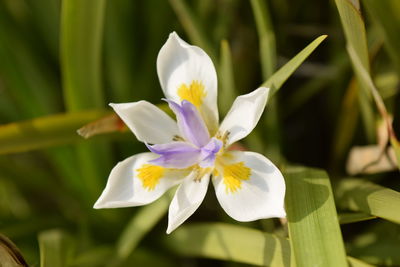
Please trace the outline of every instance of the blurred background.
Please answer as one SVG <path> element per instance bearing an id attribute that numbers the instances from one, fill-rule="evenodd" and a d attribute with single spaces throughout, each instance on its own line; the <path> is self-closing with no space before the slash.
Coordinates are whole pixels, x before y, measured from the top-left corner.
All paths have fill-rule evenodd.
<path id="1" fill-rule="evenodd" d="M 94 210 L 92 206 L 105 186 L 109 172 L 117 162 L 146 149 L 129 131 L 105 124 L 113 132 L 85 139 L 76 134 L 76 129 L 113 113 L 107 103 L 145 100 L 161 105 L 162 94 L 156 71 L 156 55 L 171 31 L 175 31 L 187 42 L 202 47 L 212 58 L 219 75 L 219 99 L 222 117 L 236 96 L 256 89 L 318 36 L 329 35 L 282 86 L 269 103 L 264 115 L 254 133 L 242 142 L 246 149 L 263 153 L 284 170 L 289 165 L 301 165 L 324 169 L 329 173 L 340 215 L 352 208 L 341 206 L 340 188 L 343 177 L 361 174 L 371 182 L 399 191 L 400 185 L 395 157 L 385 156 L 391 148 L 384 137 L 386 128 L 372 99 L 362 93 L 363 84 L 356 80 L 346 46 L 346 39 L 336 1 L 271 0 L 267 1 L 211 0 L 195 1 L 173 0 L 168 1 L 92 0 L 0 0 L 0 125 L 0 192 L 0 232 L 14 242 L 30 265 L 38 267 L 46 254 L 59 253 L 62 260 L 59 266 L 246 266 L 246 261 L 224 261 L 188 255 L 173 246 L 179 241 L 166 235 L 168 199 L 163 199 L 148 209 L 134 208 Z M 360 11 L 365 21 L 369 72 L 394 122 L 394 132 L 399 133 L 399 62 L 400 4 L 394 0 L 381 5 L 362 0 Z M 347 254 L 373 264 L 388 266 L 400 266 L 400 229 L 395 220 L 372 219 L 375 215 L 371 213 L 350 224 L 341 224 Z M 211 189 L 201 207 L 186 223 L 203 222 L 221 222 L 249 227 L 287 237 L 287 227 L 274 219 L 241 224 L 228 217 L 219 206 Z M 354 150 L 355 146 L 362 147 L 373 146 L 368 152 Z M 392 206 L 398 219 L 399 206 Z M 349 161 L 350 151 L 357 154 Z M 359 1 L 351 1 L 356 9 Z M 369 164 L 376 166 L 368 171 Z"/>

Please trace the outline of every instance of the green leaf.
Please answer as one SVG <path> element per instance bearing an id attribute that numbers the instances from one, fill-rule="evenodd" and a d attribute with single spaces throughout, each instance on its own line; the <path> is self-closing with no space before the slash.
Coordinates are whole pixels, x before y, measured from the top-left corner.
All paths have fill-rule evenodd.
<path id="1" fill-rule="evenodd" d="M 102 86 L 101 74 L 102 66 L 101 62 L 103 33 L 103 24 L 105 8 L 105 0 L 89 0 L 85 1 L 75 0 L 62 1 L 61 18 L 61 61 L 64 98 L 67 110 L 73 112 L 97 108 L 103 108 L 105 104 Z M 103 180 L 111 168 L 112 156 L 111 148 L 108 143 L 100 142 L 94 142 L 91 140 L 83 143 L 76 147 L 76 156 L 78 164 L 76 175 L 82 179 L 82 185 L 87 193 L 86 195 L 89 202 L 93 202 L 101 192 Z"/>
<path id="2" fill-rule="evenodd" d="M 191 9 L 187 5 L 187 1 L 181 0 L 169 0 L 170 3 L 178 18 L 193 44 L 198 46 L 205 50 L 208 54 L 213 60 L 215 63 L 215 56 L 216 54 L 212 46 L 207 39 L 202 28 L 198 19 Z"/>
<path id="3" fill-rule="evenodd" d="M 86 111 L 84 112 L 80 112 L 61 114 L 49 116 L 21 122 L 12 123 L 0 126 L 0 154 L 23 152 L 35 149 L 81 141 L 85 140 L 76 133 L 77 129 L 90 122 L 108 114 L 106 111 Z"/>
<path id="4" fill-rule="evenodd" d="M 275 72 L 276 68 L 277 55 L 275 35 L 270 18 L 270 14 L 267 2 L 260 0 L 252 0 L 251 4 L 256 23 L 258 33 L 259 41 L 260 58 L 262 69 L 263 80 L 267 80 Z M 270 98 L 268 102 L 268 111 L 264 116 L 264 124 L 265 130 L 268 134 L 264 136 L 267 149 L 268 147 L 267 154 L 274 162 L 279 162 L 281 159 L 281 133 L 278 114 L 278 103 L 277 98 Z"/>
<path id="5" fill-rule="evenodd" d="M 332 191 L 328 175 L 324 171 L 316 169 L 297 167 L 293 167 L 284 172 L 287 190 L 286 197 L 286 207 L 290 241 L 297 266 L 333 266 L 347 266 L 346 257 L 341 233 L 338 220 Z"/>
<path id="6" fill-rule="evenodd" d="M 262 266 L 280 267 L 303 266 L 295 263 L 294 255 L 291 251 L 289 240 L 280 236 L 241 226 L 223 223 L 195 223 L 186 225 L 180 227 L 168 236 L 164 237 L 163 242 L 166 247 L 179 255 L 190 257 L 202 257 Z M 346 257 L 353 267 L 366 267 L 371 266 L 359 260 L 351 257 Z M 311 258 L 317 252 L 309 250 Z M 307 265 L 310 266 L 331 266 L 329 265 Z M 331 265 L 334 266 L 347 266 L 345 265 Z"/>
<path id="7" fill-rule="evenodd" d="M 361 212 L 352 213 L 348 212 L 350 213 L 342 213 L 338 214 L 340 224 L 347 224 L 352 223 L 369 220 L 377 218 L 374 216 Z"/>
<path id="8" fill-rule="evenodd" d="M 336 0 L 335 2 L 338 9 L 347 43 L 347 48 L 355 51 L 357 57 L 360 61 L 361 66 L 369 73 L 370 72 L 369 57 L 367 43 L 366 32 L 364 22 L 359 9 L 359 0 L 352 1 L 348 0 Z M 369 141 L 373 142 L 375 138 L 375 118 L 371 103 L 371 94 L 365 81 L 358 74 L 356 68 L 355 71 L 362 90 L 359 91 L 359 102 L 362 114 L 363 122 L 364 122 Z"/>
<path id="9" fill-rule="evenodd" d="M 40 257 L 40 267 L 59 267 L 68 266 L 68 265 L 72 258 L 74 249 L 73 242 L 70 236 L 61 230 L 56 229 L 52 230 L 47 230 L 40 233 L 38 237 L 39 241 Z"/>
<path id="10" fill-rule="evenodd" d="M 128 258 L 132 253 L 135 249 L 140 241 L 155 225 L 166 213 L 173 196 L 172 194 L 175 190 L 170 191 L 161 198 L 155 202 L 150 205 L 141 208 L 130 221 L 122 233 L 117 243 L 117 258 L 120 260 L 124 260 Z"/>
<path id="11" fill-rule="evenodd" d="M 263 86 L 271 88 L 270 97 L 279 90 L 284 83 L 302 63 L 321 43 L 328 35 L 323 35 L 317 38 L 290 60 L 276 72 L 265 82 L 261 85 Z"/>
<path id="12" fill-rule="evenodd" d="M 349 263 L 351 267 L 374 267 L 374 265 L 369 264 L 362 261 L 358 259 L 348 256 L 347 258 Z"/>
<path id="13" fill-rule="evenodd" d="M 268 266 L 294 266 L 293 261 L 291 264 L 290 246 L 288 241 L 275 235 L 244 227 L 220 223 L 203 223 L 201 224 L 193 224 L 180 227 L 169 236 L 164 238 L 164 242 L 167 247 L 177 253 L 187 256 L 194 256 L 233 261 L 249 264 Z"/>
<path id="14" fill-rule="evenodd" d="M 235 99 L 237 93 L 235 85 L 234 72 L 232 61 L 232 56 L 228 41 L 224 40 L 221 43 L 221 50 L 220 55 L 221 53 L 219 72 L 219 81 L 220 83 L 219 92 L 220 97 L 218 98 L 219 104 L 219 110 L 221 114 L 227 114 L 233 103 Z"/>
<path id="15" fill-rule="evenodd" d="M 400 193 L 391 189 L 384 187 L 362 179 L 350 178 L 345 178 L 339 183 L 335 192 L 337 195 L 338 205 L 343 208 L 359 212 L 362 212 L 388 220 L 396 223 L 400 223 L 400 213 L 397 211 L 400 206 Z"/>
<path id="16" fill-rule="evenodd" d="M 400 21 L 398 15 L 400 11 L 397 7 L 394 2 L 389 0 L 383 1 L 366 0 L 362 0 L 367 10 L 372 16 L 375 22 L 379 25 L 384 37 L 384 43 L 387 49 L 388 53 L 397 69 L 399 76 L 400 74 L 400 34 L 399 36 L 400 28 Z"/>

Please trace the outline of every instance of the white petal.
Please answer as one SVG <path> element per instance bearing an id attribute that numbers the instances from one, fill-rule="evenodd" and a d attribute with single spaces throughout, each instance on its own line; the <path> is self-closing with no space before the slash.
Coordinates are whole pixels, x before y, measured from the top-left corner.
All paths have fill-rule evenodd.
<path id="1" fill-rule="evenodd" d="M 237 97 L 234 102 L 230 110 L 226 116 L 221 124 L 219 131 L 222 135 L 227 131 L 229 132 L 228 141 L 228 145 L 233 143 L 245 137 L 254 129 L 258 122 L 264 110 L 268 98 L 269 88 L 261 87 L 248 94 Z"/>
<path id="2" fill-rule="evenodd" d="M 135 135 L 139 141 L 154 144 L 160 144 L 170 142 L 172 141 L 174 136 L 179 134 L 179 130 L 175 121 L 156 106 L 146 101 L 141 101 L 137 102 L 116 104 L 111 103 L 110 105 Z"/>
<path id="3" fill-rule="evenodd" d="M 231 163 L 242 162 L 251 169 L 251 174 L 249 180 L 242 180 L 241 187 L 234 192 L 229 192 L 221 176 L 213 177 L 213 181 L 218 201 L 227 214 L 236 220 L 241 221 L 251 221 L 259 219 L 275 217 L 286 217 L 284 207 L 285 185 L 283 176 L 277 167 L 266 158 L 260 154 L 252 152 L 243 152 L 237 151 L 232 153 L 233 158 Z"/>
<path id="4" fill-rule="evenodd" d="M 174 32 L 170 34 L 168 39 L 159 52 L 157 60 L 157 70 L 161 86 L 166 97 L 176 102 L 180 103 L 181 99 L 178 94 L 178 88 L 183 84 L 189 86 L 194 81 L 201 82 L 204 86 L 204 90 L 206 94 L 203 100 L 203 104 L 199 108 L 200 112 L 206 121 L 207 126 L 217 128 L 218 124 L 217 93 L 217 77 L 215 68 L 209 56 L 200 48 L 196 46 L 191 46 L 184 41 Z"/>
<path id="5" fill-rule="evenodd" d="M 141 153 L 128 158 L 123 161 L 118 163 L 111 171 L 106 187 L 93 207 L 97 209 L 104 208 L 111 208 L 137 206 L 145 205 L 154 201 L 163 195 L 168 189 L 181 182 L 183 178 L 189 174 L 190 172 L 186 170 L 179 171 L 175 170 L 170 172 L 166 171 L 162 178 L 161 177 L 152 191 L 144 187 L 142 181 L 137 175 L 138 173 L 138 169 L 152 160 L 159 156 L 152 153 Z"/>
<path id="6" fill-rule="evenodd" d="M 186 220 L 195 212 L 202 202 L 206 194 L 209 182 L 210 177 L 210 173 L 205 174 L 199 182 L 194 180 L 196 173 L 192 173 L 192 175 L 184 179 L 183 183 L 179 186 L 171 203 L 169 209 L 168 223 L 167 234 L 171 233 L 174 230 L 179 226 Z"/>

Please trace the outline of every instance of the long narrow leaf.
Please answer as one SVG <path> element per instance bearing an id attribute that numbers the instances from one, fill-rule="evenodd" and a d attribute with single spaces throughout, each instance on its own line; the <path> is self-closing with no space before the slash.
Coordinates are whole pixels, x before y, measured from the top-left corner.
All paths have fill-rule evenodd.
<path id="1" fill-rule="evenodd" d="M 61 56 L 64 97 L 67 110 L 72 112 L 96 108 L 103 108 L 105 104 L 102 87 L 101 72 L 102 67 L 101 62 L 101 55 L 104 11 L 105 13 L 105 0 L 89 0 L 85 1 L 75 0 L 62 1 L 61 24 Z M 85 189 L 88 202 L 92 202 L 97 198 L 101 191 L 103 180 L 111 168 L 111 149 L 108 144 L 99 142 L 88 141 L 76 147 L 76 153 L 79 165 L 77 168 L 77 175 L 82 178 L 82 185 Z"/>
<path id="2" fill-rule="evenodd" d="M 400 223 L 400 215 L 399 211 L 400 203 L 400 192 L 389 189 L 365 180 L 353 178 L 347 178 L 342 180 L 335 191 L 338 197 L 337 197 L 339 205 L 343 208 L 359 212 L 362 212 L 388 220 L 396 223 Z"/>
<path id="3" fill-rule="evenodd" d="M 249 264 L 268 266 L 294 266 L 293 260 L 291 262 L 290 246 L 287 240 L 271 234 L 248 228 L 226 224 L 218 223 L 204 223 L 202 224 L 195 224 L 179 228 L 164 240 L 167 247 L 180 254 L 188 256 L 198 256 L 217 259 L 227 260 Z"/>
<path id="4" fill-rule="evenodd" d="M 301 51 L 294 57 L 276 72 L 266 81 L 261 85 L 263 86 L 272 88 L 270 95 L 271 96 L 279 90 L 283 84 L 311 53 L 316 49 L 327 36 L 328 35 L 323 35 L 317 38 Z"/>
<path id="5" fill-rule="evenodd" d="M 47 147 L 82 141 L 84 139 L 77 134 L 77 130 L 84 125 L 109 113 L 105 111 L 86 111 L 82 112 L 60 114 L 39 118 L 27 121 L 13 123 L 0 126 L 0 154 L 23 152 L 35 149 L 39 149 Z"/>
<path id="6" fill-rule="evenodd" d="M 54 229 L 56 230 L 48 230 L 40 233 L 38 239 L 39 239 L 40 257 L 40 267 L 61 267 L 68 266 L 68 264 L 72 259 L 74 249 L 73 244 L 72 238 L 64 232 L 60 230 Z"/>
<path id="7" fill-rule="evenodd" d="M 292 168 L 285 172 L 285 178 L 287 187 L 286 204 L 290 240 L 297 266 L 302 266 L 306 267 L 311 266 L 347 266 L 346 257 L 337 215 L 332 191 L 328 175 L 323 171 L 315 169 L 305 168 L 297 167 L 299 168 Z"/>

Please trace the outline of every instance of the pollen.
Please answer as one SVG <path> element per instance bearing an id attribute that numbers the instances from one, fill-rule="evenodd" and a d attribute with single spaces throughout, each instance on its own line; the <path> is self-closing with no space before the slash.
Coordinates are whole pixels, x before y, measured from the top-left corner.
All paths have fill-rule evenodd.
<path id="1" fill-rule="evenodd" d="M 140 168 L 135 170 L 138 172 L 138 177 L 142 182 L 142 186 L 148 190 L 149 191 L 150 191 L 154 190 L 160 179 L 161 178 L 162 178 L 164 174 L 165 168 L 164 168 L 160 166 L 148 164 L 143 164 Z"/>
<path id="2" fill-rule="evenodd" d="M 225 184 L 227 193 L 234 193 L 239 189 L 241 189 L 242 181 L 244 180 L 248 180 L 250 177 L 251 173 L 251 169 L 246 166 L 245 166 L 243 162 L 239 162 L 234 164 L 229 165 L 225 165 L 223 169 L 223 183 Z"/>
<path id="3" fill-rule="evenodd" d="M 178 89 L 177 93 L 181 99 L 182 102 L 182 100 L 186 100 L 190 102 L 195 106 L 198 108 L 199 107 L 200 107 L 203 102 L 203 100 L 206 95 L 206 93 L 204 89 L 204 85 L 200 82 L 194 79 L 188 87 L 186 84 L 182 84 Z"/>

